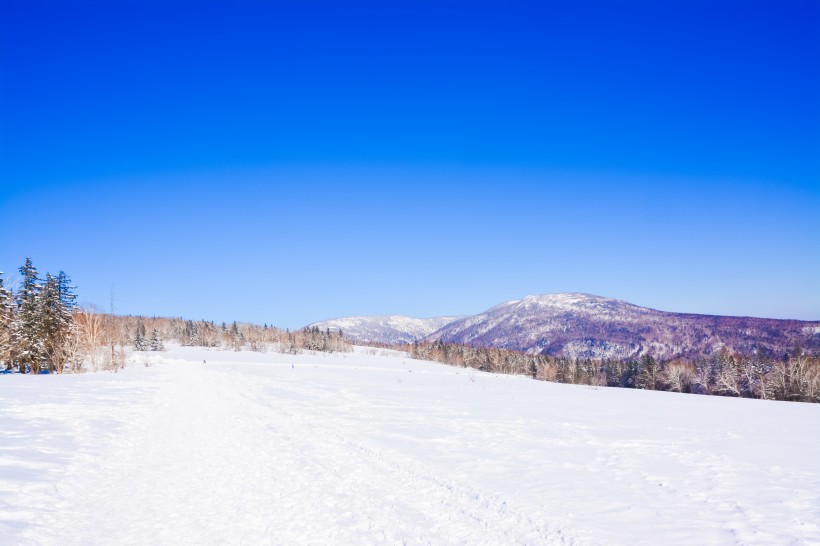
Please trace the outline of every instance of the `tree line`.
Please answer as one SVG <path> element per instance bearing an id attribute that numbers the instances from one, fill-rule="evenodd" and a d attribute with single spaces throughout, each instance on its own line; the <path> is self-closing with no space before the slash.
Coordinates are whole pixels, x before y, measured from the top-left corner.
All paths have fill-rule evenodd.
<path id="1" fill-rule="evenodd" d="M 342 332 L 333 332 L 328 329 L 322 331 L 316 327 L 293 331 L 280 329 L 272 326 L 237 322 L 217 324 L 213 321 L 201 320 L 197 321 L 180 318 L 166 318 L 134 316 L 116 316 L 114 320 L 122 334 L 122 342 L 137 351 L 154 350 L 157 343 L 167 340 L 186 346 L 192 346 L 263 352 L 271 351 L 294 354 L 304 351 L 347 352 L 352 350 L 352 343 L 344 337 Z"/>
<path id="2" fill-rule="evenodd" d="M 438 342 L 421 342 L 397 347 L 408 352 L 412 358 L 429 360 L 491 372 L 526 375 L 536 379 L 562 383 L 656 390 L 739 397 L 810 402 L 820 402 L 820 358 L 816 355 L 808 355 L 798 347 L 779 357 L 760 349 L 752 355 L 737 354 L 725 348 L 712 355 L 689 360 L 678 359 L 658 360 L 648 354 L 636 359 L 602 359 L 557 357 L 496 348 L 484 348 Z"/>
<path id="3" fill-rule="evenodd" d="M 76 296 L 69 277 L 61 270 L 56 276 L 49 273 L 42 279 L 31 260 L 27 258 L 24 265 L 19 268 L 21 278 L 19 287 L 15 290 L 5 285 L 0 275 L 0 369 L 17 369 L 24 372 L 38 373 L 43 372 L 60 372 L 77 365 L 79 336 L 73 317 L 76 310 Z"/>
<path id="4" fill-rule="evenodd" d="M 344 338 L 342 332 L 322 331 L 315 327 L 293 332 L 268 326 L 234 322 L 230 324 L 172 318 L 122 316 L 101 312 L 92 306 L 78 307 L 76 291 L 68 275 L 62 271 L 55 275 L 48 273 L 43 278 L 28 257 L 19 269 L 20 279 L 17 287 L 7 286 L 0 271 L 0 371 L 27 373 L 57 373 L 108 370 L 114 371 L 125 367 L 129 352 L 164 351 L 166 341 L 186 346 L 212 347 L 235 350 L 272 351 L 295 354 L 305 350 L 335 352 L 352 350 L 352 343 Z"/>

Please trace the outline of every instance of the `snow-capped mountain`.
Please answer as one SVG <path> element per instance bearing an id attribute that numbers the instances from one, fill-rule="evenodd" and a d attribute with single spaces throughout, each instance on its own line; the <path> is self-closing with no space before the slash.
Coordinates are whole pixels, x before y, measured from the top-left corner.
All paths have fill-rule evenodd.
<path id="1" fill-rule="evenodd" d="M 356 342 L 371 342 L 391 344 L 411 343 L 427 336 L 454 320 L 461 318 L 457 316 L 448 317 L 416 318 L 398 315 L 388 315 L 390 316 L 356 317 L 348 317 L 322 321 L 310 324 L 310 328 L 317 327 L 321 330 L 342 331 L 344 336 Z"/>
<path id="2" fill-rule="evenodd" d="M 796 345 L 813 352 L 820 351 L 820 322 L 670 313 L 637 306 L 618 300 L 578 293 L 565 293 L 530 296 L 500 304 L 482 313 L 453 321 L 429 336 L 425 340 L 468 344 L 476 346 L 507 348 L 558 356 L 630 358 L 648 353 L 661 358 L 688 357 L 711 354 L 725 346 L 740 353 L 750 354 L 760 346 L 776 354 L 789 351 Z"/>

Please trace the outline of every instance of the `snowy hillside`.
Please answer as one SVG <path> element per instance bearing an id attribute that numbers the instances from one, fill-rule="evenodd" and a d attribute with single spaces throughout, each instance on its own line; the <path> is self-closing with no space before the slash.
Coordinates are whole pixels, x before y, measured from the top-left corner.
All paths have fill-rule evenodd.
<path id="1" fill-rule="evenodd" d="M 670 313 L 637 306 L 618 300 L 584 294 L 567 293 L 531 296 L 501 304 L 479 314 L 454 321 L 429 336 L 427 340 L 471 344 L 479 346 L 508 348 L 558 356 L 631 358 L 650 353 L 657 357 L 668 358 L 711 354 L 725 346 L 748 355 L 761 346 L 779 356 L 797 345 L 809 351 L 820 351 L 820 322 Z"/>
<path id="2" fill-rule="evenodd" d="M 355 342 L 373 342 L 391 344 L 411 343 L 432 333 L 449 323 L 461 317 L 414 318 L 400 315 L 391 315 L 387 316 L 361 317 L 340 318 L 313 323 L 308 327 L 317 327 L 321 330 L 329 329 L 335 332 L 341 330 L 345 337 Z"/>
<path id="3" fill-rule="evenodd" d="M 0 544 L 54 545 L 105 544 L 686 544 L 808 544 L 820 541 L 820 405 L 585 387 L 535 381 L 519 376 L 494 375 L 415 360 L 382 349 L 358 349 L 353 353 L 287 355 L 172 347 L 168 352 L 139 355 L 121 373 L 0 377 Z"/>

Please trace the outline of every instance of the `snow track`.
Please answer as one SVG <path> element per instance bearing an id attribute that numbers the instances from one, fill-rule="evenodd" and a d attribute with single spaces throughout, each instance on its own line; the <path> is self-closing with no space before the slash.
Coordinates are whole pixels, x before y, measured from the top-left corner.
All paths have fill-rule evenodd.
<path id="1" fill-rule="evenodd" d="M 0 545 L 158 544 L 413 544 L 820 544 L 820 406 L 552 384 L 410 360 L 386 351 L 361 350 L 353 354 L 282 355 L 172 348 L 147 369 L 137 360 L 118 374 L 0 378 Z"/>
<path id="2" fill-rule="evenodd" d="M 563 535 L 528 515 L 512 510 L 506 501 L 489 497 L 439 476 L 417 464 L 410 465 L 393 460 L 334 431 L 331 423 L 310 422 L 293 411 L 289 399 L 266 396 L 259 382 L 201 364 L 177 363 L 162 370 L 161 386 L 140 420 L 106 448 L 97 461 L 90 458 L 74 465 L 59 486 L 60 500 L 47 502 L 40 524 L 23 534 L 23 544 L 100 544 L 100 537 L 115 537 L 118 544 L 521 544 L 565 543 Z"/>

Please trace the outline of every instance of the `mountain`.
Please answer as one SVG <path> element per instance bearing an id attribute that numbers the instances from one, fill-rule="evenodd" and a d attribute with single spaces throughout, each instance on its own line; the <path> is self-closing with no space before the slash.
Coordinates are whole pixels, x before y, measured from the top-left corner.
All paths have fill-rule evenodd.
<path id="1" fill-rule="evenodd" d="M 321 330 L 342 331 L 344 336 L 355 342 L 372 342 L 390 344 L 412 343 L 425 337 L 451 322 L 462 317 L 457 316 L 449 317 L 415 318 L 398 315 L 390 315 L 388 316 L 360 317 L 349 317 L 322 321 L 311 324 L 307 327 L 317 327 Z"/>
<path id="2" fill-rule="evenodd" d="M 475 346 L 506 348 L 556 356 L 632 358 L 648 353 L 658 358 L 692 357 L 712 354 L 724 347 L 745 354 L 752 354 L 759 346 L 777 355 L 791 350 L 797 345 L 812 352 L 820 352 L 820 322 L 672 313 L 637 306 L 618 300 L 578 293 L 565 293 L 530 296 L 500 304 L 480 314 L 455 320 L 428 336 L 424 340 L 467 344 Z"/>

